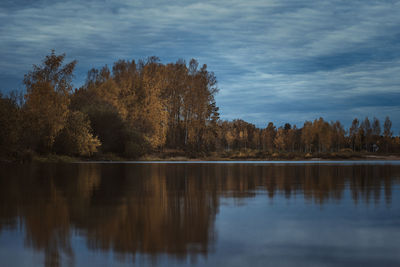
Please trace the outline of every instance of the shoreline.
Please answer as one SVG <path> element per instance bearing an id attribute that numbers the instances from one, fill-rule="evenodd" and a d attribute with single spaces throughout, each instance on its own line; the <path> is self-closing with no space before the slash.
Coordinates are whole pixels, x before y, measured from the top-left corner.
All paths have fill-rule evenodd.
<path id="1" fill-rule="evenodd" d="M 90 162 L 94 163 L 99 162 L 116 162 L 114 163 L 123 162 L 185 162 L 248 162 L 277 162 L 281 161 L 290 162 L 301 161 L 308 162 L 329 161 L 333 161 L 337 162 L 342 161 L 400 161 L 400 155 L 396 154 L 381 155 L 377 154 L 338 155 L 334 154 L 314 155 L 310 156 L 304 155 L 292 155 L 288 154 L 264 157 L 231 157 L 213 156 L 199 157 L 177 156 L 168 156 L 160 154 L 147 155 L 137 158 L 124 158 L 113 155 L 100 155 L 96 157 L 90 157 L 86 158 L 82 157 L 74 157 L 62 155 L 50 154 L 52 155 L 36 155 L 28 159 L 0 159 L 0 163 L 28 163 L 32 162 L 37 163 L 79 163 Z"/>

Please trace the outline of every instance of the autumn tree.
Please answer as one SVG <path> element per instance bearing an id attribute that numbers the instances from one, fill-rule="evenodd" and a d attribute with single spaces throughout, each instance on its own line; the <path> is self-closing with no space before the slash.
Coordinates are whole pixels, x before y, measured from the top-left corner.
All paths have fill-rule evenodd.
<path id="1" fill-rule="evenodd" d="M 274 148 L 274 141 L 276 133 L 276 128 L 272 122 L 269 122 L 267 126 L 262 132 L 262 139 L 263 149 L 269 152 L 272 152 Z"/>
<path id="2" fill-rule="evenodd" d="M 298 126 L 294 125 L 291 129 L 289 129 L 286 135 L 287 141 L 286 142 L 291 151 L 291 152 L 295 152 L 295 151 L 300 149 L 301 145 L 301 130 L 296 127 Z"/>
<path id="3" fill-rule="evenodd" d="M 147 62 L 143 67 L 141 71 L 142 94 L 140 97 L 140 101 L 137 102 L 138 108 L 136 109 L 137 113 L 134 118 L 132 126 L 138 129 L 144 136 L 144 137 L 153 149 L 163 146 L 166 140 L 167 126 L 167 121 L 168 115 L 166 110 L 164 101 L 161 97 L 163 89 L 166 87 L 166 82 L 164 68 L 161 64 L 159 64 L 157 58 L 149 58 Z"/>
<path id="4" fill-rule="evenodd" d="M 67 120 L 66 125 L 61 131 L 57 137 L 55 142 L 55 146 L 58 153 L 70 155 L 86 156 L 90 156 L 97 151 L 97 149 L 101 144 L 97 137 L 93 136 L 92 131 L 89 120 L 86 114 L 79 111 L 72 111 L 74 112 L 69 112 Z"/>
<path id="5" fill-rule="evenodd" d="M 312 122 L 308 121 L 306 121 L 303 126 L 302 131 L 301 139 L 304 145 L 305 151 L 306 152 L 312 152 L 313 134 L 313 129 Z"/>
<path id="6" fill-rule="evenodd" d="M 391 131 L 392 123 L 388 115 L 385 119 L 384 124 L 384 131 L 383 133 L 386 146 L 386 152 L 388 152 L 391 144 L 391 140 L 393 132 Z"/>
<path id="7" fill-rule="evenodd" d="M 188 68 L 187 86 L 183 95 L 183 107 L 182 111 L 184 135 L 183 134 L 184 145 L 189 147 L 190 149 L 198 150 L 202 148 L 204 144 L 204 135 L 206 132 L 207 124 L 210 119 L 218 110 L 212 107 L 216 107 L 214 97 L 218 91 L 216 78 L 214 73 L 208 71 L 205 63 L 200 69 L 196 60 L 192 59 L 189 63 Z"/>
<path id="8" fill-rule="evenodd" d="M 168 113 L 168 117 L 167 146 L 176 148 L 177 147 L 183 148 L 183 144 L 181 140 L 183 140 L 184 136 L 184 131 L 186 131 L 186 127 L 184 127 L 184 98 L 186 91 L 188 88 L 188 69 L 184 60 L 179 60 L 174 64 L 170 64 L 166 65 L 166 78 L 168 79 L 168 83 L 164 89 L 162 96 L 165 101 L 166 108 Z"/>
<path id="9" fill-rule="evenodd" d="M 331 134 L 332 141 L 331 139 L 332 147 L 337 151 L 338 151 L 345 146 L 345 133 L 344 126 L 339 122 L 341 121 L 331 122 L 332 136 Z"/>
<path id="10" fill-rule="evenodd" d="M 275 146 L 280 152 L 285 150 L 286 149 L 285 136 L 285 131 L 281 126 L 278 130 L 274 140 L 274 144 Z"/>
<path id="11" fill-rule="evenodd" d="M 292 127 L 289 123 L 285 123 L 284 128 L 284 132 L 285 146 L 288 151 L 294 152 L 295 148 L 295 147 L 297 144 L 297 128 L 295 125 L 292 129 Z"/>
<path id="12" fill-rule="evenodd" d="M 323 118 L 319 118 L 319 119 L 314 121 L 312 129 L 313 129 L 313 140 L 314 144 L 319 152 L 325 151 L 323 152 L 325 152 L 330 150 L 332 138 L 331 137 L 330 124 L 323 120 Z"/>
<path id="13" fill-rule="evenodd" d="M 219 125 L 221 130 L 219 138 L 223 140 L 222 142 L 225 144 L 225 149 L 229 150 L 228 151 L 232 149 L 235 141 L 235 136 L 233 127 L 232 122 L 226 121 L 221 121 Z"/>
<path id="14" fill-rule="evenodd" d="M 378 149 L 379 149 L 380 141 L 381 130 L 380 123 L 379 119 L 378 119 L 375 117 L 374 117 L 372 125 L 372 138 L 374 145 L 373 143 L 374 149 L 373 153 L 374 152 Z"/>
<path id="15" fill-rule="evenodd" d="M 58 134 L 65 126 L 68 115 L 69 95 L 72 89 L 71 81 L 76 63 L 76 60 L 64 65 L 65 54 L 57 55 L 52 51 L 50 55 L 46 56 L 41 65 L 34 65 L 32 71 L 25 75 L 24 82 L 26 89 L 26 93 L 25 97 L 26 103 L 24 107 L 25 137 L 28 142 L 29 147 L 40 152 L 50 152 L 53 146 L 55 139 Z"/>
<path id="16" fill-rule="evenodd" d="M 370 151 L 371 147 L 372 139 L 372 130 L 370 122 L 367 116 L 364 121 L 361 123 L 361 127 L 364 134 L 363 142 L 367 151 Z"/>
<path id="17" fill-rule="evenodd" d="M 80 111 L 88 115 L 91 126 L 93 130 L 93 134 L 98 137 L 102 144 L 99 149 L 104 153 L 114 153 L 131 158 L 137 157 L 145 152 L 147 148 L 147 143 L 137 129 L 132 126 L 134 120 L 138 115 L 136 111 L 139 105 L 136 105 L 137 97 L 136 87 L 140 83 L 135 80 L 135 83 L 127 81 L 125 79 L 129 80 L 132 75 L 136 78 L 136 73 L 131 71 L 133 62 L 129 63 L 118 61 L 113 68 L 113 73 L 117 78 L 114 80 L 108 67 L 105 66 L 99 69 L 93 69 L 88 72 L 86 83 L 80 89 L 75 91 L 72 97 L 71 104 L 71 110 Z"/>
<path id="18" fill-rule="evenodd" d="M 349 136 L 351 144 L 352 150 L 355 151 L 358 144 L 359 143 L 358 141 L 359 123 L 359 121 L 356 117 L 352 122 L 351 126 L 349 130 Z"/>

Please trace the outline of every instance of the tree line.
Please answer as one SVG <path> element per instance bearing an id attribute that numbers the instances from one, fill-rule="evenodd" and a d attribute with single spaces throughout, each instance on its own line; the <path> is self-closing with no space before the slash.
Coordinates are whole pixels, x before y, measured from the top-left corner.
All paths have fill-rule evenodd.
<path id="1" fill-rule="evenodd" d="M 265 129 L 258 128 L 253 124 L 240 120 L 226 121 L 220 120 L 215 98 L 218 89 L 215 74 L 207 69 L 207 65 L 201 65 L 194 58 L 188 63 L 181 59 L 174 63 L 162 64 L 157 57 L 150 57 L 145 60 L 119 60 L 113 64 L 111 70 L 108 66 L 89 70 L 84 85 L 73 90 L 72 80 L 76 61 L 64 64 L 65 54 L 57 55 L 53 50 L 43 61 L 24 76 L 25 93 L 13 92 L 6 96 L 0 95 L 0 152 L 2 157 L 17 158 L 27 154 L 47 154 L 52 153 L 76 156 L 88 156 L 111 153 L 128 158 L 135 158 L 148 153 L 161 153 L 172 150 L 181 151 L 191 156 L 204 156 L 212 152 L 221 152 L 241 150 L 255 150 L 267 153 L 284 152 L 318 153 L 339 151 L 346 149 L 354 151 L 381 152 L 389 153 L 399 151 L 400 144 L 399 137 L 393 136 L 389 116 L 385 119 L 382 130 L 380 121 L 376 118 L 371 121 L 367 118 L 361 121 L 355 119 L 347 131 L 339 121 L 329 123 L 320 118 L 312 122 L 307 120 L 301 129 L 287 123 L 281 127 L 275 126 L 271 121 Z"/>
<path id="2" fill-rule="evenodd" d="M 400 141 L 399 137 L 393 135 L 392 126 L 392 122 L 387 115 L 382 126 L 379 120 L 374 117 L 371 123 L 368 117 L 361 121 L 357 118 L 353 120 L 350 127 L 347 131 L 340 121 L 328 122 L 321 118 L 305 122 L 302 128 L 298 128 L 287 123 L 280 127 L 276 126 L 270 121 L 265 129 L 258 128 L 253 124 L 241 120 L 227 121 L 220 122 L 219 135 L 220 149 L 231 150 L 251 149 L 269 152 L 269 153 L 282 152 L 321 153 L 327 153 L 344 151 L 365 152 L 376 152 L 391 153 L 398 152 L 400 148 Z"/>

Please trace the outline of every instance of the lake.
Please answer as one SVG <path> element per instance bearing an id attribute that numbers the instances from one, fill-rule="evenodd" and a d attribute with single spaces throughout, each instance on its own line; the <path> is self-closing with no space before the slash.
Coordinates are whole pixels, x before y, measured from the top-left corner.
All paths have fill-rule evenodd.
<path id="1" fill-rule="evenodd" d="M 400 161 L 377 161 L 309 162 L 154 162 L 47 164 L 31 164 L 27 165 L 7 164 L 0 165 L 0 266 L 148 266 L 386 266 L 400 266 Z"/>

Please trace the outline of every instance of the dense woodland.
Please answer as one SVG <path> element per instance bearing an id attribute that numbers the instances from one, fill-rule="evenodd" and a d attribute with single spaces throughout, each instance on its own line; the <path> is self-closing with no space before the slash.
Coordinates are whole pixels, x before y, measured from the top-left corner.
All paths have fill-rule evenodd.
<path id="1" fill-rule="evenodd" d="M 39 65 L 34 65 L 32 70 L 25 75 L 23 82 L 26 88 L 23 93 L 15 91 L 5 96 L 0 94 L 0 156 L 5 159 L 18 159 L 41 155 L 55 154 L 88 157 L 111 154 L 126 158 L 135 158 L 148 154 L 178 154 L 193 157 L 203 157 L 217 154 L 223 157 L 229 157 L 232 153 L 252 151 L 254 157 L 265 157 L 279 153 L 297 153 L 307 155 L 326 153 L 355 152 L 395 153 L 400 150 L 400 137 L 394 136 L 391 129 L 392 123 L 388 116 L 382 124 L 377 118 L 354 119 L 348 130 L 338 121 L 328 122 L 321 118 L 305 122 L 301 128 L 287 123 L 282 126 L 275 125 L 271 122 L 263 129 L 242 120 L 225 121 L 220 119 L 217 106 L 214 97 L 218 91 L 216 77 L 205 65 L 201 66 L 194 58 L 188 63 L 182 60 L 173 63 L 163 64 L 155 57 L 151 57 L 146 60 L 132 61 L 119 60 L 110 68 L 106 66 L 89 71 L 84 85 L 78 89 L 73 89 L 72 80 L 76 61 L 64 64 L 65 54 L 57 55 L 53 52 Z"/>

